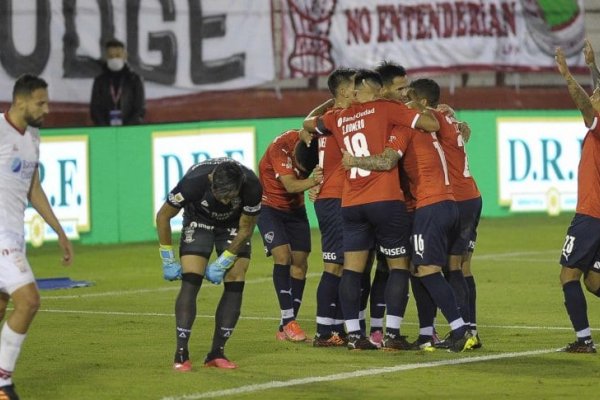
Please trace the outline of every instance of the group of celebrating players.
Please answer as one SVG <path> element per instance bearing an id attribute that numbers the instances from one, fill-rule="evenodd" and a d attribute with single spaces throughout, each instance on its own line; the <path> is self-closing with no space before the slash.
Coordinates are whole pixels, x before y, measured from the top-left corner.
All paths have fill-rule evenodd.
<path id="1" fill-rule="evenodd" d="M 329 75 L 328 84 L 333 98 L 313 110 L 305 120 L 303 129 L 287 131 L 273 141 L 260 162 L 259 173 L 263 187 L 262 210 L 257 223 L 267 251 L 274 256 L 273 278 L 281 310 L 281 321 L 277 339 L 303 342 L 307 336 L 296 320 L 303 293 L 310 238 L 302 190 L 310 189 L 320 227 L 324 268 L 317 291 L 317 330 L 313 343 L 317 347 L 346 345 L 349 349 L 430 350 L 434 348 L 434 321 L 438 307 L 450 325 L 451 332 L 441 346 L 457 352 L 482 346 L 475 325 L 475 285 L 470 270 L 470 253 L 473 249 L 481 207 L 481 196 L 469 171 L 464 145 L 468 127 L 456 120 L 450 107 L 439 104 L 440 88 L 432 79 L 419 79 L 409 83 L 404 67 L 384 61 L 376 70 L 337 69 Z M 419 336 L 412 344 L 400 330 L 408 300 L 409 285 L 413 290 L 419 315 Z M 371 314 L 370 333 L 366 333 L 365 312 L 369 302 Z M 374 282 L 370 285 L 371 265 L 376 255 L 377 267 Z"/>
<path id="2" fill-rule="evenodd" d="M 246 273 L 250 257 L 250 238 L 257 225 L 268 256 L 273 260 L 273 281 L 281 314 L 276 339 L 297 342 L 309 340 L 297 319 L 304 293 L 312 237 L 304 200 L 306 190 L 314 204 L 321 235 L 323 270 L 317 290 L 316 333 L 311 343 L 316 347 L 344 346 L 351 350 L 410 350 L 431 351 L 440 347 L 456 353 L 482 347 L 476 324 L 476 285 L 470 268 L 482 206 L 481 195 L 469 169 L 465 145 L 471 133 L 468 124 L 457 120 L 451 107 L 440 103 L 440 86 L 432 79 L 417 79 L 409 83 L 404 67 L 384 61 L 374 70 L 335 69 L 327 79 L 332 98 L 311 111 L 300 128 L 281 133 L 268 147 L 259 164 L 259 176 L 236 161 L 225 158 L 207 160 L 193 166 L 170 193 L 156 220 L 165 280 L 183 280 L 175 306 L 177 345 L 173 369 L 184 372 L 192 369 L 188 345 L 196 313 L 196 300 L 204 279 L 217 284 L 224 282 L 224 290 L 216 311 L 212 348 L 204 360 L 204 366 L 230 369 L 238 367 L 224 355 L 224 348 L 239 318 Z M 579 203 L 563 249 L 561 277 L 567 310 L 578 339 L 560 350 L 573 353 L 595 353 L 580 281 L 583 275 L 587 290 L 600 296 L 600 236 L 589 231 L 600 232 L 600 213 L 596 191 L 600 184 L 600 169 L 594 156 L 598 143 L 598 111 L 600 107 L 600 74 L 588 41 L 584 51 L 598 88 L 589 97 L 570 75 L 563 54 L 557 50 L 557 64 L 590 131 L 584 141 L 578 181 Z M 418 337 L 411 342 L 401 329 L 411 287 L 419 319 Z M 173 254 L 170 221 L 183 207 L 184 217 L 180 248 L 180 265 Z M 438 308 L 451 328 L 443 341 L 436 335 L 435 320 Z M 219 255 L 212 263 L 207 262 L 214 247 Z M 365 314 L 369 307 L 371 324 L 367 332 Z M 371 282 L 373 263 L 376 270 Z"/>

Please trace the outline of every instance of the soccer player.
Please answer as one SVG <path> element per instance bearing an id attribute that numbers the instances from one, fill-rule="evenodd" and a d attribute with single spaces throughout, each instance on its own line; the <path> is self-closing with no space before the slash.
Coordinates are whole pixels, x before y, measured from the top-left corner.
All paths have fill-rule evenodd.
<path id="1" fill-rule="evenodd" d="M 452 289 L 441 274 L 442 268 L 447 262 L 449 238 L 455 231 L 458 220 L 458 210 L 454 201 L 447 171 L 446 163 L 443 151 L 435 133 L 427 134 L 407 127 L 397 126 L 392 132 L 389 143 L 385 150 L 374 155 L 360 156 L 344 153 L 343 163 L 346 168 L 360 168 L 371 171 L 397 170 L 396 166 L 400 158 L 404 156 L 403 167 L 409 181 L 410 193 L 417 199 L 412 230 L 412 263 L 416 268 L 416 273 L 437 307 L 441 309 L 452 329 L 449 343 L 451 351 L 463 351 L 471 348 L 475 344 L 471 334 L 460 314 Z M 418 85 L 416 81 L 411 83 L 414 95 L 419 99 Z M 439 129 L 445 129 L 442 119 L 437 119 Z M 422 103 L 416 103 L 416 107 L 424 107 Z"/>
<path id="2" fill-rule="evenodd" d="M 583 117 L 585 125 L 589 130 L 583 141 L 578 173 L 578 198 L 575 215 L 568 230 L 562 251 L 560 262 L 562 266 L 560 276 L 565 302 L 565 306 L 576 335 L 576 340 L 560 350 L 570 353 L 597 353 L 592 337 L 588 320 L 586 300 L 580 282 L 582 277 L 588 291 L 600 297 L 600 162 L 600 96 L 599 73 L 590 42 L 586 40 L 584 48 L 585 59 L 594 76 L 594 90 L 590 97 L 570 73 L 563 51 L 558 47 L 555 58 L 559 71 L 566 81 L 569 93 Z"/>
<path id="3" fill-rule="evenodd" d="M 307 149 L 305 143 L 300 140 L 300 130 L 289 130 L 280 135 L 269 145 L 259 163 L 259 176 L 264 189 L 262 199 L 263 209 L 258 220 L 258 226 L 267 254 L 274 258 L 273 280 L 281 312 L 281 321 L 276 336 L 276 340 L 287 340 L 297 342 L 306 340 L 306 334 L 296 320 L 302 300 L 306 279 L 307 267 L 307 258 L 311 248 L 310 228 L 304 202 L 304 191 L 321 183 L 322 175 L 319 169 L 315 169 L 315 174 L 309 176 L 316 164 L 303 166 L 296 159 L 295 154 Z"/>
<path id="4" fill-rule="evenodd" d="M 384 334 L 383 335 L 384 317 L 386 309 L 385 294 L 389 272 L 385 256 L 377 251 L 376 258 L 377 262 L 373 279 L 369 295 L 370 317 L 370 340 L 380 345 L 383 344 Z M 383 85 L 381 96 L 386 99 L 407 102 L 406 92 L 409 84 L 409 80 L 406 71 L 404 67 L 395 63 L 388 61 L 383 61 L 374 69 L 381 77 Z M 405 204 L 410 216 L 410 210 L 406 202 L 407 198 L 407 194 L 404 190 L 405 200 Z M 408 295 L 406 301 L 401 304 L 405 308 L 408 303 Z M 403 319 L 404 311 L 399 310 L 398 312 Z M 411 216 L 408 220 L 412 220 Z"/>
<path id="5" fill-rule="evenodd" d="M 362 334 L 359 319 L 361 296 L 360 292 L 362 275 L 365 269 L 370 250 L 377 243 L 381 252 L 386 255 L 391 271 L 388 285 L 394 290 L 386 298 L 394 300 L 387 304 L 388 313 L 386 339 L 389 349 L 400 348 L 400 320 L 397 313 L 408 290 L 408 266 L 405 261 L 408 243 L 407 221 L 402 192 L 398 183 L 398 170 L 372 172 L 352 167 L 347 173 L 342 195 L 342 214 L 344 230 L 344 268 L 340 285 L 340 298 L 348 336 L 348 349 L 353 350 L 373 350 L 379 348 Z M 382 84 L 380 76 L 375 71 L 359 70 L 355 77 L 356 102 L 344 110 L 304 121 L 305 129 L 323 134 L 333 134 L 338 146 L 358 156 L 382 152 L 389 138 L 389 134 L 393 126 L 402 125 L 434 131 L 440 128 L 437 120 L 429 114 L 422 114 L 399 103 L 380 99 Z"/>
<path id="6" fill-rule="evenodd" d="M 325 136 L 312 141 L 318 143 L 318 151 L 319 165 L 323 172 L 323 180 L 321 184 L 313 188 L 315 197 L 314 206 L 321 234 L 322 257 L 324 265 L 324 269 L 317 290 L 317 310 L 316 321 L 317 329 L 312 346 L 321 347 L 341 346 L 345 345 L 343 327 L 340 329 L 337 316 L 341 314 L 338 298 L 338 290 L 343 264 L 343 236 L 341 210 L 341 199 L 345 176 L 345 171 L 341 164 L 341 152 L 337 143 L 333 137 Z M 355 69 L 338 68 L 331 73 L 328 78 L 328 86 L 334 102 L 329 101 L 318 107 L 309 114 L 308 118 L 322 115 L 326 112 L 331 112 L 348 107 L 353 99 Z"/>
<path id="7" fill-rule="evenodd" d="M 449 280 L 459 298 L 462 289 L 462 303 L 459 301 L 463 318 L 467 315 L 471 331 L 476 343 L 473 347 L 474 349 L 482 347 L 476 324 L 476 287 L 471 268 L 471 262 L 477 236 L 477 230 L 482 208 L 482 199 L 476 183 L 470 172 L 465 145 L 469 138 L 470 130 L 467 124 L 456 120 L 454 110 L 446 104 L 439 104 L 439 85 L 433 80 L 423 80 L 425 104 L 430 107 L 435 107 L 456 129 L 446 129 L 438 131 L 438 138 L 443 148 L 448 167 L 453 192 L 459 212 L 459 231 L 457 239 L 453 241 L 450 251 L 448 271 Z M 466 309 L 467 313 L 462 313 L 462 307 Z M 460 270 L 464 278 L 464 285 L 461 276 Z"/>
<path id="8" fill-rule="evenodd" d="M 156 220 L 164 278 L 168 280 L 182 279 L 181 287 L 175 303 L 176 331 L 176 350 L 173 368 L 177 371 L 186 372 L 192 369 L 188 346 L 196 313 L 196 302 L 204 277 L 217 285 L 224 279 L 224 290 L 216 310 L 212 347 L 204 362 L 204 366 L 228 369 L 238 368 L 236 364 L 228 360 L 224 353 L 225 344 L 232 334 L 240 314 L 246 272 L 249 265 L 251 250 L 250 241 L 261 207 L 262 188 L 254 172 L 236 161 L 226 158 L 207 159 L 192 166 L 170 192 L 167 199 L 158 212 Z M 176 261 L 172 247 L 171 219 L 177 215 L 183 207 L 183 226 L 179 248 L 181 265 Z M 219 257 L 209 265 L 208 262 L 214 247 Z"/>
<path id="9" fill-rule="evenodd" d="M 73 262 L 73 251 L 72 246 L 53 211 L 40 182 L 39 165 L 39 150 L 40 138 L 39 129 L 49 111 L 47 84 L 43 79 L 30 75 L 21 75 L 14 84 L 11 104 L 8 112 L 0 115 L 0 214 L 0 246 L 3 250 L 0 259 L 0 318 L 4 317 L 10 299 L 14 308 L 3 325 L 0 334 L 0 399 L 18 400 L 12 380 L 12 375 L 27 332 L 40 305 L 40 297 L 33 273 L 26 256 L 26 249 L 24 235 L 24 215 L 28 201 L 44 220 L 58 235 L 58 243 L 63 253 L 62 262 L 66 267 Z"/>

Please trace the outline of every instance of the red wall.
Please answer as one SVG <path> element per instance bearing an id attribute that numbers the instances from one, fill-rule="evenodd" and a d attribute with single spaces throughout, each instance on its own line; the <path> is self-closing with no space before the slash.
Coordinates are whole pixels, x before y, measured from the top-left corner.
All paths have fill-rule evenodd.
<path id="1" fill-rule="evenodd" d="M 328 90 L 294 89 L 281 91 L 281 98 L 278 98 L 274 90 L 253 90 L 198 93 L 194 95 L 147 101 L 146 123 L 159 123 L 210 120 L 304 116 L 317 105 L 329 98 Z M 450 94 L 447 89 L 443 89 L 442 102 L 447 103 L 457 110 L 468 109 L 573 109 L 574 105 L 565 87 L 541 87 L 516 89 L 512 87 L 462 87 L 456 89 L 454 94 Z M 45 122 L 45 127 L 70 127 L 91 125 L 87 104 L 51 103 L 51 112 Z M 8 107 L 8 103 L 0 103 L 0 108 L 3 112 Z"/>

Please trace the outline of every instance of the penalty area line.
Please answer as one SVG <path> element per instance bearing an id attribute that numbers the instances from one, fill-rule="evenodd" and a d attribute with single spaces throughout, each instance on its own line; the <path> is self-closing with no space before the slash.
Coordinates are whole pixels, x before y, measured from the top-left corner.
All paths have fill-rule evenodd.
<path id="1" fill-rule="evenodd" d="M 272 389 L 303 385 L 314 383 L 329 382 L 361 377 L 419 369 L 473 363 L 521 357 L 527 357 L 555 352 L 557 349 L 543 349 L 533 351 L 505 353 L 483 356 L 462 358 L 422 363 L 415 363 L 400 365 L 389 367 L 373 368 L 343 373 L 322 376 L 318 376 L 295 379 L 284 381 L 274 381 L 258 384 L 242 386 L 235 388 L 167 397 L 164 397 L 160 400 L 190 400 L 215 398 L 241 394 L 251 393 L 264 391 Z"/>

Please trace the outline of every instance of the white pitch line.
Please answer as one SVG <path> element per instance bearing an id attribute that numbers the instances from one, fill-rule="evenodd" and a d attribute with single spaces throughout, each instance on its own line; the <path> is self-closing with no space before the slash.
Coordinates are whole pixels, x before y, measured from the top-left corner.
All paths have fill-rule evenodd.
<path id="1" fill-rule="evenodd" d="M 181 286 L 177 285 L 176 286 L 155 288 L 136 289 L 128 290 L 104 292 L 89 293 L 85 293 L 77 295 L 68 295 L 46 296 L 41 297 L 42 300 L 67 299 L 73 299 L 88 298 L 113 296 L 125 296 L 146 293 L 173 291 L 179 290 Z M 261 278 L 246 280 L 245 284 L 255 284 L 268 282 L 272 282 L 272 277 Z M 222 285 L 207 284 L 205 281 L 202 286 L 204 288 L 222 288 Z M 309 273 L 306 278 L 316 277 L 321 275 L 321 273 Z M 82 288 L 78 288 L 77 290 L 82 290 Z"/>
<path id="2" fill-rule="evenodd" d="M 258 392 L 279 388 L 303 385 L 314 383 L 329 382 L 376 375 L 384 373 L 391 373 L 426 368 L 431 368 L 445 366 L 489 361 L 512 358 L 533 356 L 555 352 L 557 349 L 545 349 L 523 352 L 517 352 L 475 357 L 462 358 L 432 362 L 398 365 L 390 367 L 374 368 L 330 375 L 309 377 L 284 381 L 273 381 L 259 384 L 247 385 L 229 389 L 195 393 L 178 396 L 165 397 L 161 400 L 191 400 L 215 398 L 228 396 Z"/>
<path id="3" fill-rule="evenodd" d="M 174 313 L 154 313 L 110 311 L 87 310 L 41 309 L 37 312 L 55 313 L 60 314 L 102 315 L 111 316 L 155 317 L 175 317 Z M 536 326 L 514 325 L 492 325 L 478 324 L 478 328 L 511 329 L 536 330 L 566 330 L 571 331 L 573 327 L 547 326 Z M 270 321 L 279 321 L 280 317 L 250 316 L 241 316 L 240 319 L 245 320 Z M 195 318 L 215 319 L 214 315 L 197 314 Z M 418 322 L 403 321 L 403 325 L 417 326 Z M 298 318 L 298 321 L 305 322 L 314 322 L 314 319 L 306 318 Z M 593 331 L 598 331 L 600 328 L 589 328 Z"/>
<path id="4" fill-rule="evenodd" d="M 136 289 L 117 291 L 86 293 L 71 295 L 41 296 L 42 300 L 77 299 L 116 296 L 125 296 L 139 294 L 159 292 L 163 292 L 179 290 L 179 284 L 178 286 L 154 288 Z M 556 250 L 546 250 L 542 251 L 533 251 L 511 252 L 504 253 L 482 254 L 475 253 L 474 257 L 474 261 L 481 260 L 537 255 L 554 254 Z M 248 284 L 254 284 L 267 282 L 271 282 L 272 278 L 264 278 L 250 279 L 245 282 Z M 315 272 L 307 274 L 307 278 L 316 277 L 321 275 L 321 272 Z M 220 285 L 202 285 L 205 287 L 220 287 Z M 77 290 L 84 290 L 86 289 L 80 288 Z"/>
<path id="5" fill-rule="evenodd" d="M 473 256 L 473 260 L 483 260 L 501 258 L 507 258 L 524 256 L 547 255 L 553 254 L 557 254 L 557 259 L 560 255 L 560 249 L 556 250 L 550 250 L 532 251 L 510 252 L 504 253 L 482 254 L 478 254 L 476 251 Z"/>

